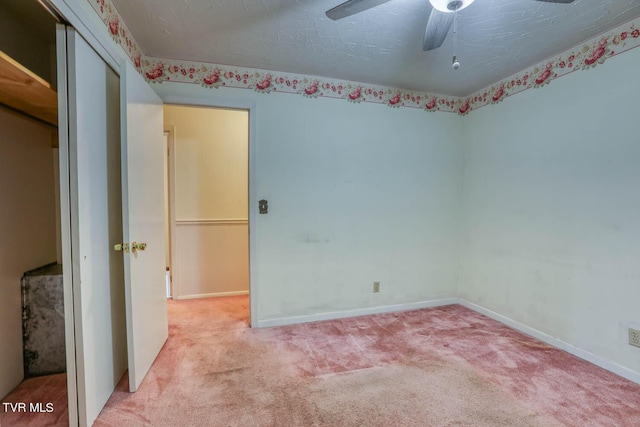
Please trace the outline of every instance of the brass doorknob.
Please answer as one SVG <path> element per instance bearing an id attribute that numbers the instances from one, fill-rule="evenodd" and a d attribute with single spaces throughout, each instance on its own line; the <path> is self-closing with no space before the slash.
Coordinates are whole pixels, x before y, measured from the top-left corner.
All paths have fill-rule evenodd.
<path id="1" fill-rule="evenodd" d="M 131 246 L 133 251 L 138 250 L 143 251 L 146 249 L 147 245 L 146 243 L 142 242 L 138 243 L 134 241 Z"/>
<path id="2" fill-rule="evenodd" d="M 129 252 L 129 245 L 128 243 L 120 244 L 120 243 L 114 245 L 114 250 L 119 252 L 120 251 L 127 253 Z"/>

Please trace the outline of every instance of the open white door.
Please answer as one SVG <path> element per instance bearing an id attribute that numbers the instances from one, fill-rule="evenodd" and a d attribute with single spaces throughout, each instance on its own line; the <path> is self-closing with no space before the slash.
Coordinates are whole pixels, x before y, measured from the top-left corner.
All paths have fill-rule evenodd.
<path id="1" fill-rule="evenodd" d="M 131 250 L 125 257 L 125 286 L 129 379 L 130 392 L 137 390 L 168 337 L 167 305 L 165 283 L 164 198 L 164 169 L 163 114 L 162 101 L 145 80 L 140 76 L 129 62 L 123 62 L 121 68 L 122 161 L 123 215 L 123 241 L 129 243 Z"/>

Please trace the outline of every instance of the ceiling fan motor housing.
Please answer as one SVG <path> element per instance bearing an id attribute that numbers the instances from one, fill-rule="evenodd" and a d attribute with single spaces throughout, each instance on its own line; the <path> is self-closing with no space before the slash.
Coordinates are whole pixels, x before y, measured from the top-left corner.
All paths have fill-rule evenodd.
<path id="1" fill-rule="evenodd" d="M 447 6 L 447 9 L 453 11 L 461 9 L 462 4 L 463 6 L 463 1 L 459 0 L 452 0 L 454 1 L 450 1 Z"/>
<path id="2" fill-rule="evenodd" d="M 463 9 L 470 5 L 475 0 L 429 0 L 433 7 L 438 10 L 442 12 L 452 12 L 458 10 L 458 11 Z"/>

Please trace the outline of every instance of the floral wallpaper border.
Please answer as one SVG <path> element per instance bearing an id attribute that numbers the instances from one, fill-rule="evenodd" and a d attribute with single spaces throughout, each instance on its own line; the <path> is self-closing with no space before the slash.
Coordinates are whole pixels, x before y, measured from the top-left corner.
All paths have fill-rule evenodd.
<path id="1" fill-rule="evenodd" d="M 338 98 L 354 103 L 366 102 L 384 104 L 394 108 L 405 107 L 422 108 L 428 111 L 445 111 L 454 112 L 460 103 L 460 98 L 367 84 L 305 75 L 291 74 L 247 68 L 233 67 L 193 62 L 183 62 L 153 58 L 145 58 L 142 63 L 142 71 L 148 81 L 160 83 L 164 81 L 194 83 L 209 88 L 225 87 L 250 89 L 262 93 L 280 92 L 301 95 L 308 98 Z"/>
<path id="2" fill-rule="evenodd" d="M 531 88 L 535 89 L 545 87 L 555 79 L 579 70 L 588 70 L 602 64 L 611 57 L 640 46 L 640 16 L 603 34 L 590 39 L 575 47 L 513 75 L 477 92 L 464 99 L 464 105 L 460 108 L 459 114 L 466 115 L 472 110 L 486 105 L 499 103 L 507 97 Z"/>
<path id="3" fill-rule="evenodd" d="M 122 48 L 132 61 L 137 69 L 141 72 L 142 59 L 144 55 L 141 50 L 124 21 L 110 0 L 87 0 L 91 5 L 103 22 L 109 34 L 116 44 L 122 47 Z"/>
<path id="4" fill-rule="evenodd" d="M 145 56 L 135 41 L 126 25 L 110 0 L 88 0 L 103 21 L 114 42 L 121 46 L 129 56 L 140 73 L 150 82 L 161 83 L 166 81 L 196 84 L 213 89 L 224 87 L 249 89 L 262 93 L 280 92 L 300 95 L 310 98 L 338 98 L 354 103 L 368 102 L 386 105 L 393 108 L 406 107 L 434 111 L 454 112 L 463 116 L 482 106 L 499 103 L 507 97 L 528 89 L 545 87 L 555 79 L 575 71 L 590 69 L 604 63 L 610 57 L 640 46 L 640 17 L 593 38 L 548 60 L 539 63 L 466 97 L 456 97 L 327 78 L 205 63 L 179 61 Z"/>

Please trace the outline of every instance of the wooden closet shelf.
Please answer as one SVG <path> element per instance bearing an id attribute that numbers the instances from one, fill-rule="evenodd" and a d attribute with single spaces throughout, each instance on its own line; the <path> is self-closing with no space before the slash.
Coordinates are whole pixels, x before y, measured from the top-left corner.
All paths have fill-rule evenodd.
<path id="1" fill-rule="evenodd" d="M 50 84 L 14 60 L 0 50 L 0 103 L 57 127 L 58 123 L 57 100 L 57 96 L 56 91 L 51 88 Z"/>

